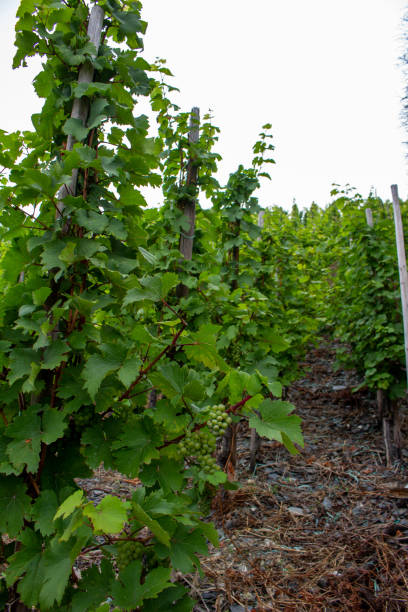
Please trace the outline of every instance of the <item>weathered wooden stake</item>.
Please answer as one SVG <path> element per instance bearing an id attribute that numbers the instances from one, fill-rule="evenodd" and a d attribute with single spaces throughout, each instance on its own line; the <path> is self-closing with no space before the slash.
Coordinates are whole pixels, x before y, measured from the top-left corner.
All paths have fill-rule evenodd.
<path id="1" fill-rule="evenodd" d="M 196 199 L 191 197 L 185 197 L 179 202 L 179 206 L 183 213 L 187 218 L 189 223 L 189 227 L 186 232 L 180 231 L 179 251 L 185 259 L 191 261 L 192 257 L 195 229 L 196 205 Z M 196 144 L 199 139 L 200 117 L 200 111 L 198 107 L 193 107 L 191 111 L 188 139 L 191 144 Z M 198 167 L 194 155 L 190 154 L 187 167 L 186 187 L 194 188 L 197 184 L 198 176 Z M 177 287 L 177 293 L 178 297 L 186 297 L 188 294 L 188 287 L 182 284 Z"/>
<path id="2" fill-rule="evenodd" d="M 372 228 L 374 224 L 372 211 L 371 208 L 366 208 L 365 211 L 367 225 Z"/>
<path id="3" fill-rule="evenodd" d="M 87 33 L 91 42 L 96 46 L 95 57 L 98 53 L 101 37 L 104 15 L 104 11 L 99 5 L 94 5 L 90 14 Z M 78 176 L 78 169 L 73 169 L 69 185 L 65 184 L 60 189 L 57 196 L 58 202 L 57 206 L 56 219 L 62 218 L 64 207 L 64 198 L 68 195 L 75 195 Z M 89 109 L 89 100 L 85 97 L 74 100 L 71 114 L 71 118 L 78 119 L 85 125 L 88 117 Z M 78 83 L 92 83 L 94 74 L 94 67 L 90 62 L 86 62 L 80 67 L 78 78 Z M 72 151 L 75 141 L 73 135 L 68 135 L 66 147 L 66 151 Z"/>
<path id="4" fill-rule="evenodd" d="M 403 322 L 405 355 L 407 382 L 407 392 L 408 390 L 408 279 L 403 229 L 398 193 L 398 189 L 397 185 L 392 185 L 391 188 L 393 203 L 394 218 L 398 260 L 401 297 Z"/>
<path id="5" fill-rule="evenodd" d="M 261 439 L 255 428 L 251 428 L 250 433 L 250 463 L 249 468 L 251 472 L 254 472 L 257 458 L 257 454 L 260 448 L 261 444 Z M 258 214 L 258 226 L 261 230 L 264 226 L 264 217 L 265 211 L 261 210 Z M 261 234 L 257 239 L 257 241 L 261 241 Z"/>
<path id="6" fill-rule="evenodd" d="M 392 433 L 393 431 L 394 443 L 398 441 L 400 437 L 398 432 L 399 420 L 399 409 L 397 404 L 395 401 L 391 401 L 383 389 L 377 389 L 376 398 L 377 402 L 377 406 L 380 423 L 382 423 L 383 437 L 385 449 L 387 467 L 392 467 L 394 452 L 392 441 Z M 374 227 L 374 223 L 372 211 L 369 207 L 365 209 L 367 225 L 372 228 Z M 398 446 L 395 449 L 397 455 L 399 451 Z"/>

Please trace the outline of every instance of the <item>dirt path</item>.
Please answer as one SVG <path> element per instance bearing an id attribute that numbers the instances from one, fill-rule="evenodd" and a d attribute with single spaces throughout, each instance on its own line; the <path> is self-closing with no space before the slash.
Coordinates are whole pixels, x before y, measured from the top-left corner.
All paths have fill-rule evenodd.
<path id="1" fill-rule="evenodd" d="M 404 449 L 402 462 L 391 470 L 385 467 L 385 456 L 373 398 L 361 392 L 355 397 L 349 390 L 358 382 L 352 374 L 333 371 L 334 355 L 332 347 L 323 345 L 309 354 L 305 364 L 306 376 L 291 386 L 288 399 L 296 405 L 296 412 L 303 418 L 305 449 L 293 458 L 277 443 L 264 441 L 255 474 L 248 474 L 249 454 L 249 432 L 242 432 L 239 444 L 240 466 L 238 476 L 242 486 L 222 503 L 217 501 L 212 513 L 221 537 L 221 546 L 202 562 L 205 578 L 191 577 L 189 583 L 198 602 L 195 612 L 292 611 L 408 611 L 408 499 L 403 488 L 408 481 L 408 450 Z"/>

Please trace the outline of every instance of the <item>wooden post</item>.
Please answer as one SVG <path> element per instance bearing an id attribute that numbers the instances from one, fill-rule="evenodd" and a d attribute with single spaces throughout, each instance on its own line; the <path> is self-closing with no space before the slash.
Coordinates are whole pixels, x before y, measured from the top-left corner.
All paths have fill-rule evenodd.
<path id="1" fill-rule="evenodd" d="M 250 472 L 254 472 L 256 466 L 257 454 L 260 448 L 261 444 L 261 439 L 255 428 L 250 428 L 250 464 L 249 466 Z M 265 211 L 261 210 L 258 214 L 258 226 L 261 230 L 264 226 L 264 217 Z M 261 241 L 261 234 L 257 239 L 257 241 Z"/>
<path id="2" fill-rule="evenodd" d="M 404 336 L 405 357 L 407 381 L 407 392 L 408 390 L 408 279 L 405 250 L 403 228 L 398 193 L 398 189 L 397 185 L 392 185 L 391 188 L 393 203 L 394 218 L 398 260 L 401 297 L 403 322 Z"/>
<path id="3" fill-rule="evenodd" d="M 264 226 L 264 220 L 265 210 L 261 210 L 258 214 L 258 226 L 262 231 L 262 229 Z M 261 236 L 259 236 L 257 240 L 259 241 L 261 240 Z"/>
<path id="4" fill-rule="evenodd" d="M 367 225 L 372 228 L 374 224 L 373 220 L 373 216 L 371 208 L 366 208 L 365 211 Z"/>
<path id="5" fill-rule="evenodd" d="M 181 201 L 181 207 L 185 216 L 189 219 L 189 230 L 180 234 L 180 251 L 184 258 L 188 260 L 192 260 L 192 255 L 195 226 L 196 201 L 192 198 L 186 198 Z M 198 107 L 193 107 L 191 111 L 190 120 L 190 130 L 188 135 L 188 139 L 191 144 L 196 144 L 199 139 L 200 112 Z M 187 167 L 187 171 L 186 186 L 196 186 L 198 177 L 198 168 L 195 163 L 194 156 L 190 155 Z"/>
<path id="6" fill-rule="evenodd" d="M 391 188 L 393 204 L 394 219 L 396 238 L 398 261 L 402 310 L 404 337 L 405 359 L 406 376 L 407 380 L 406 389 L 406 396 L 408 393 L 408 279 L 403 228 L 397 185 L 392 185 Z M 393 438 L 395 453 L 398 460 L 401 456 L 402 441 L 401 428 L 401 421 L 400 408 L 398 400 L 391 401 L 392 407 Z"/>
<path id="7" fill-rule="evenodd" d="M 181 200 L 179 205 L 183 213 L 188 218 L 189 226 L 186 232 L 180 232 L 179 250 L 185 260 L 191 260 L 192 256 L 195 230 L 196 202 L 195 198 L 187 197 Z M 200 111 L 198 107 L 193 107 L 191 111 L 188 137 L 189 143 L 196 144 L 199 139 L 200 115 Z M 198 167 L 195 162 L 194 155 L 190 154 L 187 167 L 186 187 L 194 188 L 197 184 L 198 176 Z M 187 297 L 189 288 L 182 284 L 177 287 L 177 297 Z"/>
<path id="8" fill-rule="evenodd" d="M 395 406 L 392 406 L 389 398 L 383 389 L 377 389 L 376 396 L 377 406 L 380 424 L 382 424 L 383 435 L 386 457 L 386 463 L 387 467 L 391 467 L 393 454 L 391 431 L 394 425 L 394 412 Z M 365 212 L 367 224 L 370 228 L 374 228 L 374 222 L 371 208 L 366 208 Z"/>
<path id="9" fill-rule="evenodd" d="M 91 42 L 96 46 L 95 58 L 98 53 L 102 30 L 104 15 L 104 10 L 99 6 L 95 4 L 92 9 L 90 14 L 87 33 Z M 73 169 L 69 185 L 63 185 L 58 192 L 58 201 L 56 217 L 58 219 L 62 218 L 64 207 L 64 198 L 68 195 L 75 195 L 78 176 L 78 169 Z M 71 114 L 71 118 L 79 119 L 84 126 L 88 118 L 89 108 L 89 100 L 85 97 L 74 100 Z M 80 67 L 78 78 L 78 83 L 91 83 L 94 75 L 94 67 L 90 62 L 86 62 Z M 66 150 L 71 151 L 75 143 L 75 139 L 72 135 L 68 135 L 67 140 Z"/>

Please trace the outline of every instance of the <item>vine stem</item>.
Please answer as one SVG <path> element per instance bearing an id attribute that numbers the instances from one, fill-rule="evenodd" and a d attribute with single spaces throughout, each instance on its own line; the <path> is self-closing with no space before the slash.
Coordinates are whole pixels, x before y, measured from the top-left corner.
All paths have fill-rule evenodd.
<path id="1" fill-rule="evenodd" d="M 187 327 L 187 323 L 180 313 L 178 312 L 163 299 L 162 300 L 163 305 L 176 315 L 180 320 L 183 326 L 186 327 Z"/>
<path id="2" fill-rule="evenodd" d="M 246 395 L 242 400 L 231 406 L 225 411 L 228 413 L 235 412 L 236 410 L 244 405 L 254 396 L 250 395 Z"/>
<path id="3" fill-rule="evenodd" d="M 16 210 L 22 213 L 22 214 L 31 218 L 41 225 L 45 230 L 50 231 L 51 231 L 51 228 L 50 228 L 33 215 L 26 211 L 25 211 L 18 206 L 11 203 L 11 207 L 15 210 Z"/>
<path id="4" fill-rule="evenodd" d="M 140 381 L 152 368 L 168 351 L 176 345 L 177 341 L 181 334 L 184 330 L 186 325 L 183 326 L 177 333 L 174 337 L 171 343 L 164 348 L 149 364 L 148 366 L 140 371 L 139 370 L 139 374 L 135 380 L 125 392 L 119 397 L 118 402 L 129 398 L 130 394 L 133 389 Z"/>

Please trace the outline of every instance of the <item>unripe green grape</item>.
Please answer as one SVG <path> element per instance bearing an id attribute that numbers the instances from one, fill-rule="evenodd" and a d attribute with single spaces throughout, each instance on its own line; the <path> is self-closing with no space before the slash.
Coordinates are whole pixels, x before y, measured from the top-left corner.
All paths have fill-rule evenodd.
<path id="1" fill-rule="evenodd" d="M 208 410 L 208 418 L 207 423 L 208 427 L 213 434 L 217 437 L 222 436 L 225 432 L 228 426 L 232 421 L 231 417 L 226 413 L 225 406 L 221 404 L 212 406 Z"/>
<path id="2" fill-rule="evenodd" d="M 84 427 L 91 422 L 94 415 L 94 408 L 91 406 L 84 406 L 80 411 L 74 414 L 73 417 L 75 426 L 79 429 Z"/>
<path id="3" fill-rule="evenodd" d="M 121 540 L 116 543 L 117 553 L 116 557 L 116 561 L 119 571 L 123 570 L 123 569 L 133 561 L 141 558 L 145 550 L 144 546 L 141 542 L 133 540 Z"/>
<path id="4" fill-rule="evenodd" d="M 133 415 L 134 407 L 131 400 L 126 399 L 116 404 L 113 409 L 114 415 L 122 420 L 127 421 Z"/>
<path id="5" fill-rule="evenodd" d="M 208 428 L 202 428 L 195 431 L 190 431 L 186 432 L 184 440 L 182 442 L 181 448 L 192 463 L 200 466 L 204 472 L 209 473 L 208 470 L 213 469 L 215 460 L 212 456 L 216 446 L 216 436 L 209 426 Z M 218 422 L 215 423 L 218 427 Z"/>

